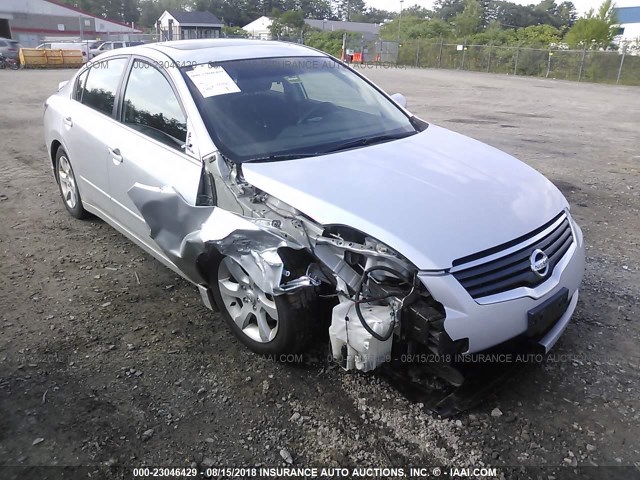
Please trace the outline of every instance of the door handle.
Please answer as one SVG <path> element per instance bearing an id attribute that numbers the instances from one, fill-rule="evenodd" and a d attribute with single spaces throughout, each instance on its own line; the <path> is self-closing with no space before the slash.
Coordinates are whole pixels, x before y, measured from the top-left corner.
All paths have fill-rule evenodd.
<path id="1" fill-rule="evenodd" d="M 64 117 L 63 119 L 63 123 L 68 126 L 71 127 L 73 126 L 73 122 L 71 117 Z"/>
<path id="2" fill-rule="evenodd" d="M 123 161 L 123 157 L 119 149 L 118 148 L 112 149 L 113 148 L 108 148 L 108 150 L 111 156 L 114 163 L 114 164 L 118 165 L 122 163 Z"/>

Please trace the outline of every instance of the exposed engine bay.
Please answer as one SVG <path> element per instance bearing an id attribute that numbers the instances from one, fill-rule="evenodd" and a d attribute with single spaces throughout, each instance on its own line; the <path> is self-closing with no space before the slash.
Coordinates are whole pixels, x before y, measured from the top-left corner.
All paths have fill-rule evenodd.
<path id="1" fill-rule="evenodd" d="M 417 277 L 417 269 L 386 245 L 363 233 L 344 226 L 321 226 L 299 211 L 247 183 L 242 176 L 241 166 L 216 155 L 205 160 L 197 206 L 190 205 L 170 186 L 160 189 L 137 184 L 128 193 L 151 229 L 150 235 L 184 277 L 199 285 L 206 304 L 213 304 L 210 297 L 206 298 L 210 278 L 208 272 L 211 257 L 222 255 L 236 261 L 267 296 L 290 295 L 301 289 L 314 289 L 319 297 L 330 306 L 330 314 L 320 320 L 328 329 L 333 359 L 345 370 L 370 371 L 400 355 L 412 355 L 424 352 L 436 355 L 465 352 L 465 345 L 451 340 L 444 330 L 445 309 L 432 298 Z"/>

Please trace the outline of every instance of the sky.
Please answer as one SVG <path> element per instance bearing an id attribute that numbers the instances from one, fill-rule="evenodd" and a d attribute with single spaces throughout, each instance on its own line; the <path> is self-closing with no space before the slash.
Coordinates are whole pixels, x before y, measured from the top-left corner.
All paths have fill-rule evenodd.
<path id="1" fill-rule="evenodd" d="M 400 7 L 400 0 L 366 0 L 367 5 L 375 8 L 393 11 L 399 11 Z M 592 8 L 597 9 L 604 0 L 572 0 L 579 14 L 583 14 Z M 403 8 L 417 4 L 430 9 L 433 5 L 433 0 L 405 0 L 403 4 Z M 640 5 L 640 0 L 618 0 L 615 2 L 617 7 L 636 6 Z M 539 0 L 510 0 L 523 5 L 539 3 Z M 558 0 L 557 3 L 561 3 L 561 0 Z"/>

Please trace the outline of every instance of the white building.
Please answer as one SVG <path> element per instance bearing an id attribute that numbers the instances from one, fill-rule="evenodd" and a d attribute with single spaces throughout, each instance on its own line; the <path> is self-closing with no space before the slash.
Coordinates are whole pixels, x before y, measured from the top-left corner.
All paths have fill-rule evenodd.
<path id="1" fill-rule="evenodd" d="M 615 42 L 619 45 L 621 51 L 634 54 L 640 54 L 640 5 L 633 7 L 627 7 L 615 8 L 615 15 L 618 22 L 618 34 L 615 38 Z"/>
<path id="2" fill-rule="evenodd" d="M 196 11 L 192 12 L 178 11 L 165 11 L 160 17 L 156 24 L 158 37 L 164 40 L 197 39 L 204 38 L 220 38 L 223 24 L 213 13 L 206 11 Z"/>
<path id="3" fill-rule="evenodd" d="M 268 16 L 263 16 L 250 23 L 241 28 L 247 32 L 248 32 L 249 36 L 254 39 L 268 40 L 272 39 L 270 28 L 273 22 Z"/>
<path id="4" fill-rule="evenodd" d="M 315 19 L 305 19 L 305 23 L 312 28 L 323 31 L 344 31 L 361 34 L 368 40 L 377 38 L 379 34 L 381 26 L 377 24 L 357 22 L 350 22 Z M 272 19 L 268 17 L 263 16 L 244 26 L 243 30 L 247 31 L 251 38 L 257 39 L 268 40 L 272 39 L 270 28 L 272 24 Z"/>
<path id="5" fill-rule="evenodd" d="M 34 47 L 42 42 L 45 38 L 52 39 L 60 38 L 89 40 L 93 39 L 130 40 L 135 39 L 135 34 L 143 33 L 129 25 L 106 19 L 52 0 L 0 0 L 0 37 L 11 38 L 17 40 L 25 47 Z"/>

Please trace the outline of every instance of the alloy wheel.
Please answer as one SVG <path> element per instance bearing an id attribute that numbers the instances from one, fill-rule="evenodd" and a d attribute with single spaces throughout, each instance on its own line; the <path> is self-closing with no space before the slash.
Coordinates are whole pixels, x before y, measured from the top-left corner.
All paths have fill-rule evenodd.
<path id="1" fill-rule="evenodd" d="M 63 198 L 65 202 L 70 209 L 74 209 L 77 203 L 78 198 L 77 191 L 77 186 L 71 165 L 66 156 L 60 156 L 58 164 L 58 177 Z"/>
<path id="2" fill-rule="evenodd" d="M 265 343 L 272 341 L 276 337 L 278 330 L 278 311 L 273 296 L 265 293 L 261 288 L 257 286 L 241 266 L 230 257 L 224 257 L 218 269 L 218 284 L 221 297 L 225 308 L 235 323 L 243 333 L 256 342 Z"/>

